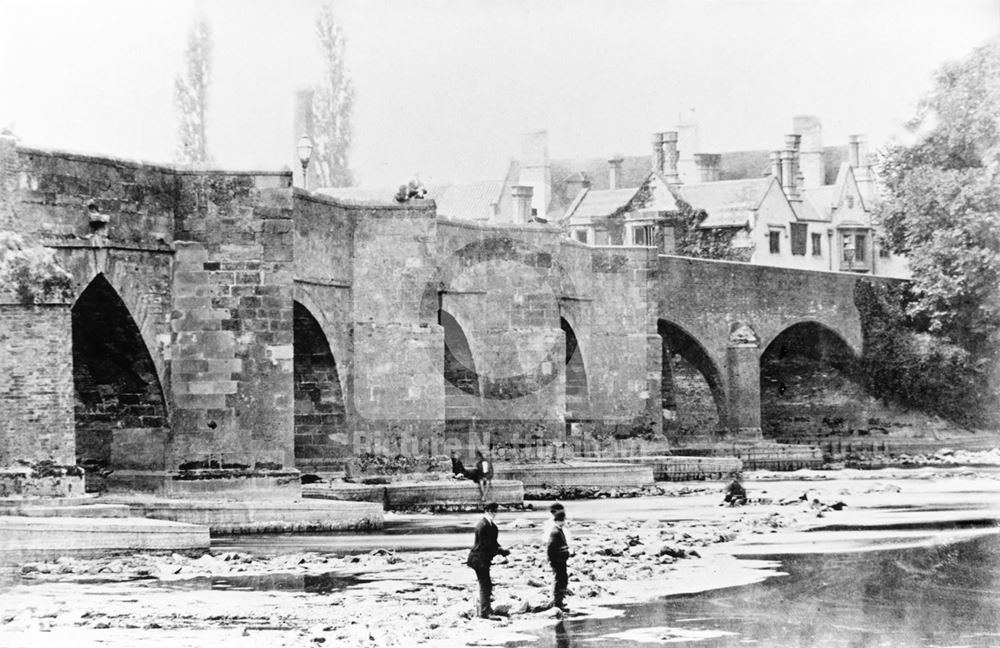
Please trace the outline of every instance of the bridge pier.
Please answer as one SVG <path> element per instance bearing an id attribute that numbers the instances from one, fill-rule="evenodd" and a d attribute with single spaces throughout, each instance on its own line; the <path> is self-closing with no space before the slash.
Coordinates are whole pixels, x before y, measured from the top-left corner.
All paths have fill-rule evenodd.
<path id="1" fill-rule="evenodd" d="M 727 349 L 728 415 L 727 427 L 734 440 L 745 441 L 758 441 L 762 439 L 761 418 L 759 344 L 755 341 L 730 344 Z"/>

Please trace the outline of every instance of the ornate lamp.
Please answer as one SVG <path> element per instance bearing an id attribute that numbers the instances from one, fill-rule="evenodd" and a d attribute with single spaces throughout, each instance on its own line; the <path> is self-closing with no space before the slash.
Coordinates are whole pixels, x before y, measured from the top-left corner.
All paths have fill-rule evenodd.
<path id="1" fill-rule="evenodd" d="M 299 140 L 296 146 L 296 150 L 303 170 L 303 188 L 308 189 L 308 181 L 307 170 L 313 149 L 313 143 L 309 136 L 304 134 Z"/>

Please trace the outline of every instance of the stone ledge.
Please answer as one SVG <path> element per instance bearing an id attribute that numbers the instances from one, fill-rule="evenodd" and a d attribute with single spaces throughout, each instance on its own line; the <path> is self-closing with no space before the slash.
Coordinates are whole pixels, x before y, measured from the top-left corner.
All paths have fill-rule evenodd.
<path id="1" fill-rule="evenodd" d="M 314 484 L 303 486 L 303 498 L 376 502 L 383 505 L 386 510 L 407 510 L 421 508 L 464 509 L 478 509 L 482 504 L 478 487 L 475 483 L 465 480 L 440 480 L 419 482 L 395 482 L 383 485 L 368 485 L 333 482 L 326 484 Z M 524 486 L 519 481 L 493 480 L 491 489 L 486 498 L 505 506 L 522 506 L 524 498 Z"/>
<path id="2" fill-rule="evenodd" d="M 664 456 L 651 456 L 649 457 L 637 457 L 608 460 L 623 463 L 646 465 L 651 467 L 656 481 L 724 480 L 732 473 L 742 471 L 743 463 L 740 459 L 732 457 Z"/>
<path id="3" fill-rule="evenodd" d="M 105 480 L 107 491 L 112 494 L 144 493 L 157 497 L 186 499 L 279 500 L 299 499 L 301 492 L 300 473 L 296 470 L 247 472 L 235 471 L 228 475 L 221 470 L 173 472 L 135 471 L 122 470 L 111 473 Z"/>
<path id="4" fill-rule="evenodd" d="M 20 557 L 68 553 L 98 553 L 111 550 L 174 550 L 207 549 L 210 543 L 208 528 L 204 526 L 138 518 L 85 518 L 63 517 L 58 518 L 0 517 L 0 556 L 13 554 Z"/>
<path id="5" fill-rule="evenodd" d="M 12 504 L 0 502 L 0 516 L 30 517 L 39 518 L 43 517 L 50 518 L 68 517 L 79 518 L 126 518 L 131 516 L 129 507 L 121 504 L 87 503 L 73 505 L 57 504 L 42 501 L 35 503 L 26 503 Z"/>
<path id="6" fill-rule="evenodd" d="M 242 533 L 272 533 L 375 530 L 383 527 L 382 505 L 361 502 L 319 502 L 310 500 L 228 501 L 160 499 L 118 497 L 107 499 L 129 505 L 133 514 L 155 519 L 202 525 L 208 528 L 213 536 Z"/>
<path id="7" fill-rule="evenodd" d="M 600 463 L 588 464 L 578 463 L 576 464 L 537 464 L 509 465 L 496 464 L 495 474 L 498 479 L 512 479 L 522 482 L 526 488 L 597 488 L 601 489 L 616 488 L 639 488 L 654 484 L 653 468 L 649 466 L 619 463 Z"/>

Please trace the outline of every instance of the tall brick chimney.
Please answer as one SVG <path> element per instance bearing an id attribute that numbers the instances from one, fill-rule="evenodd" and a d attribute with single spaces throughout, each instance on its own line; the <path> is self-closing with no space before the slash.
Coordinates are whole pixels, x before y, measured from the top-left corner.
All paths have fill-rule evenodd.
<path id="1" fill-rule="evenodd" d="M 695 163 L 697 169 L 700 182 L 713 182 L 719 180 L 721 174 L 720 169 L 721 155 L 717 154 L 699 153 L 694 155 Z"/>
<path id="2" fill-rule="evenodd" d="M 798 168 L 802 177 L 802 187 L 818 187 L 823 185 L 825 180 L 825 167 L 823 158 L 822 126 L 818 117 L 807 115 L 800 115 L 793 118 L 793 132 L 801 137 L 800 146 L 798 150 Z"/>
<path id="3" fill-rule="evenodd" d="M 654 132 L 652 135 L 652 144 L 653 150 L 651 160 L 652 171 L 656 173 L 663 174 L 665 171 L 665 157 L 663 145 L 663 137 L 664 133 Z"/>
<path id="4" fill-rule="evenodd" d="M 514 224 L 526 224 L 532 221 L 532 200 L 534 192 L 533 186 L 529 185 L 511 185 L 511 191 L 514 209 L 513 220 Z"/>
<path id="5" fill-rule="evenodd" d="M 678 131 L 668 131 L 660 134 L 661 138 L 664 158 L 664 169 L 662 173 L 667 182 L 671 184 L 680 184 L 681 182 L 678 171 L 678 162 L 680 154 L 678 148 Z"/>
<path id="6" fill-rule="evenodd" d="M 786 183 L 790 183 L 796 196 L 801 185 L 799 161 L 800 149 L 802 137 L 798 134 L 792 133 L 785 135 L 785 143 L 784 150 L 792 152 L 791 166 L 790 171 L 790 177 L 786 177 L 785 170 L 783 166 L 783 187 Z"/>
<path id="7" fill-rule="evenodd" d="M 619 188 L 621 180 L 621 166 L 624 159 L 620 157 L 615 157 L 608 160 L 609 168 L 609 189 L 615 189 Z"/>
<path id="8" fill-rule="evenodd" d="M 863 137 L 862 135 L 854 134 L 849 136 L 848 140 L 849 154 L 849 162 L 852 167 L 856 169 L 860 167 L 861 156 L 860 155 L 861 144 Z"/>
<path id="9" fill-rule="evenodd" d="M 793 149 L 785 149 L 780 153 L 782 186 L 788 200 L 796 200 L 799 198 L 795 179 L 795 174 L 794 165 L 796 153 Z"/>
<path id="10" fill-rule="evenodd" d="M 770 175 L 778 180 L 780 185 L 782 182 L 781 155 L 780 150 L 770 152 Z"/>

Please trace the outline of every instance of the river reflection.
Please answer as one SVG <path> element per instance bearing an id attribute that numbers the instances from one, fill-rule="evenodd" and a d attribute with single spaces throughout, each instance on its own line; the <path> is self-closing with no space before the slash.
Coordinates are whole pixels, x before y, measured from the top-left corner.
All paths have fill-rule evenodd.
<path id="1" fill-rule="evenodd" d="M 563 647 L 588 646 L 692 645 L 696 646 L 827 647 L 866 648 L 888 646 L 944 647 L 1000 645 L 1000 535 L 993 534 L 966 542 L 909 549 L 836 555 L 824 554 L 777 557 L 788 577 L 772 578 L 755 585 L 675 597 L 630 607 L 623 616 L 611 619 L 569 619 L 534 645 Z"/>

